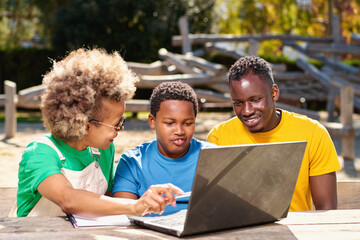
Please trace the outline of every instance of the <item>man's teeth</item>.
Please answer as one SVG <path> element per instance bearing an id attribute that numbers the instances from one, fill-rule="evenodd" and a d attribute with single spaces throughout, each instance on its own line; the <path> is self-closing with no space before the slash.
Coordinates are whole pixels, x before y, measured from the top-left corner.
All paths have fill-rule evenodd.
<path id="1" fill-rule="evenodd" d="M 253 122 L 257 120 L 259 118 L 254 118 L 256 119 L 251 119 L 245 120 L 248 122 Z"/>

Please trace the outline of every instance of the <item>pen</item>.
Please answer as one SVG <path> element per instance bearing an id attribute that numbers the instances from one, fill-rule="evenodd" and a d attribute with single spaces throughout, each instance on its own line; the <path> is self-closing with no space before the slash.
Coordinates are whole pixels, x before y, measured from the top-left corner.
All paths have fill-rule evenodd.
<path id="1" fill-rule="evenodd" d="M 176 194 L 174 194 L 175 200 L 183 198 L 188 197 L 191 195 L 191 191 L 187 192 L 184 192 L 184 193 L 180 195 Z M 166 199 L 167 199 L 165 195 L 164 197 Z"/>
<path id="2" fill-rule="evenodd" d="M 185 192 L 181 195 L 179 195 L 175 194 L 175 199 L 184 198 L 185 197 L 189 197 L 191 195 L 191 191 L 187 192 Z"/>
<path id="3" fill-rule="evenodd" d="M 71 214 L 67 214 L 67 216 L 70 221 L 74 227 L 74 228 L 78 228 L 77 222 L 73 215 Z"/>

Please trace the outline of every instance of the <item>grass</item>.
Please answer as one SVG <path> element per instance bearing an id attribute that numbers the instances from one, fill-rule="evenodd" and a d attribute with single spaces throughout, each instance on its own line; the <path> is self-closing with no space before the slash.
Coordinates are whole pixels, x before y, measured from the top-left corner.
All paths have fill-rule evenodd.
<path id="1" fill-rule="evenodd" d="M 28 111 L 24 110 L 25 111 L 19 111 L 16 113 L 17 121 L 18 122 L 34 123 L 38 122 L 42 122 L 42 119 L 41 112 L 36 110 L 31 110 L 33 111 L 27 110 Z M 5 114 L 4 112 L 0 112 L 0 122 L 4 122 L 5 120 Z"/>
<path id="2" fill-rule="evenodd" d="M 124 114 L 127 119 L 134 118 L 140 120 L 147 120 L 148 118 L 149 112 L 141 112 L 135 113 L 129 112 L 125 112 L 125 114 Z"/>

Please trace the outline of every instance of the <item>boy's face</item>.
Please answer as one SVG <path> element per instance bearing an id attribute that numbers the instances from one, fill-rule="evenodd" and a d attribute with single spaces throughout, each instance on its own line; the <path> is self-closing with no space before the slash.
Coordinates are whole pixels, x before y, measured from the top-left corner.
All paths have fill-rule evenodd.
<path id="1" fill-rule="evenodd" d="M 150 128 L 155 129 L 158 143 L 158 149 L 161 154 L 166 157 L 174 159 L 184 156 L 187 152 L 190 146 L 190 142 L 193 136 L 195 128 L 195 121 L 196 119 L 192 102 L 183 100 L 166 100 L 160 103 L 160 108 L 156 115 L 156 119 L 151 113 L 149 116 L 148 121 Z"/>

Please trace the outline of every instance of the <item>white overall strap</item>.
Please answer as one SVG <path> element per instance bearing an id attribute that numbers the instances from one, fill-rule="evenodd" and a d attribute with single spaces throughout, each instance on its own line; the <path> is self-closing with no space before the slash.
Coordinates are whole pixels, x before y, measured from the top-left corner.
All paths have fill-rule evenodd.
<path id="1" fill-rule="evenodd" d="M 61 171 L 63 174 L 75 189 L 80 189 L 92 192 L 99 194 L 103 194 L 107 191 L 108 185 L 107 181 L 99 165 L 98 160 L 100 158 L 100 154 L 99 150 L 95 148 L 91 148 L 91 153 L 94 159 L 92 163 L 86 167 L 81 171 L 77 171 L 66 169 L 62 166 Z M 33 208 L 27 216 L 64 216 L 64 214 L 59 206 L 55 204 L 46 198 L 42 196 L 38 202 Z M 46 144 L 54 149 L 58 153 L 60 160 L 65 160 L 65 158 L 59 150 L 51 140 L 45 136 L 37 140 L 37 142 Z"/>
<path id="2" fill-rule="evenodd" d="M 42 143 L 47 145 L 53 148 L 57 153 L 62 163 L 65 159 L 65 158 L 58 148 L 56 146 L 48 137 L 44 136 L 41 137 L 35 140 L 35 142 Z M 10 217 L 16 217 L 17 215 L 17 202 L 15 199 L 15 202 L 10 211 L 8 215 Z"/>
<path id="3" fill-rule="evenodd" d="M 17 217 L 17 199 L 15 199 L 15 201 L 8 215 L 8 217 Z"/>
<path id="4" fill-rule="evenodd" d="M 65 158 L 58 148 L 56 146 L 48 137 L 44 136 L 43 136 L 39 138 L 34 141 L 37 142 L 45 144 L 53 148 L 57 153 L 62 163 L 65 159 Z"/>

